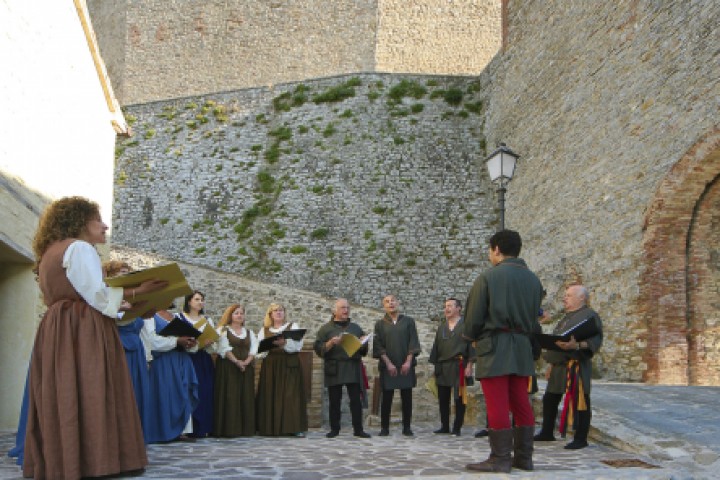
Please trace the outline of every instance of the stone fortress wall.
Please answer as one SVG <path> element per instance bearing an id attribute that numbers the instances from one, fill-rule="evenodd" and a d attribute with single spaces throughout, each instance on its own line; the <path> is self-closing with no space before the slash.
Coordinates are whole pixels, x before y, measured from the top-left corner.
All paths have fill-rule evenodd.
<path id="1" fill-rule="evenodd" d="M 479 161 L 497 142 L 504 141 L 522 155 L 515 178 L 508 189 L 507 226 L 521 231 L 525 241 L 523 255 L 548 288 L 546 307 L 557 318 L 561 314 L 563 288 L 572 281 L 583 281 L 592 291 L 592 306 L 598 310 L 605 321 L 605 345 L 595 361 L 598 373 L 609 379 L 639 381 L 645 379 L 660 383 L 717 382 L 710 367 L 719 350 L 716 326 L 717 307 L 707 300 L 696 302 L 701 311 L 688 310 L 688 299 L 712 298 L 694 293 L 693 286 L 702 283 L 707 291 L 716 291 L 720 268 L 714 260 L 717 215 L 710 207 L 718 195 L 719 160 L 717 107 L 720 90 L 717 68 L 720 58 L 712 40 L 718 36 L 720 5 L 715 2 L 684 2 L 680 0 L 662 3 L 643 2 L 597 5 L 567 2 L 508 2 L 505 49 L 475 79 L 481 86 L 479 99 L 483 100 L 483 112 L 477 122 L 481 133 L 459 149 Z M 242 144 L 258 148 L 258 158 L 266 159 L 265 152 L 279 150 L 283 159 L 277 165 L 297 165 L 306 156 L 284 140 L 276 142 L 262 136 L 274 131 L 279 138 L 288 133 L 276 129 L 287 126 L 292 132 L 292 142 L 298 142 L 301 125 L 310 130 L 315 144 L 304 143 L 300 151 L 319 149 L 313 161 L 320 166 L 320 175 L 327 175 L 325 167 L 346 157 L 337 157 L 336 148 L 324 150 L 339 127 L 346 107 L 326 110 L 325 116 L 294 118 L 306 106 L 277 115 L 266 131 L 250 124 L 253 113 L 262 112 L 275 98 L 305 83 L 312 83 L 316 92 L 359 75 L 362 80 L 362 95 L 371 95 L 368 79 L 372 71 L 399 65 L 397 71 L 433 71 L 433 67 L 400 60 L 402 47 L 380 68 L 382 47 L 392 45 L 391 41 L 375 41 L 374 67 L 359 66 L 372 55 L 364 53 L 351 56 L 359 64 L 343 72 L 326 70 L 300 78 L 285 75 L 286 68 L 276 68 L 274 80 L 263 79 L 252 86 L 271 84 L 277 87 L 250 88 L 231 94 L 245 98 L 238 111 L 249 111 L 245 129 L 255 131 L 256 139 Z M 389 118 L 389 126 L 371 129 L 369 136 L 392 138 L 392 146 L 427 133 L 428 121 L 442 125 L 443 112 L 429 103 L 429 93 L 422 110 L 404 116 L 379 113 L 370 106 L 357 122 Z M 200 110 L 208 100 L 217 102 L 216 91 L 236 88 L 203 87 L 204 91 L 186 89 L 184 94 L 156 93 L 152 100 L 197 93 L 197 99 L 182 99 L 163 104 L 132 106 L 140 119 L 135 148 L 141 148 L 145 136 L 165 107 L 178 111 L 186 100 Z M 306 248 L 313 252 L 309 269 L 306 260 L 302 270 L 316 272 L 299 283 L 316 292 L 316 279 L 323 276 L 314 269 L 323 258 L 339 258 L 331 249 L 315 249 L 332 231 L 305 230 L 303 235 L 316 234 Z M 140 209 L 155 222 L 171 224 L 171 217 L 148 203 L 137 189 L 124 207 Z M 491 214 L 495 198 L 479 164 L 473 177 L 481 178 L 476 197 L 486 195 L 473 206 Z M 392 172 L 385 180 L 394 185 L 408 173 L 406 160 L 377 164 L 379 172 Z M 302 200 L 294 217 L 334 218 L 333 225 L 341 225 L 345 218 L 327 217 L 328 212 Z M 414 176 L 425 169 L 419 162 L 410 167 L 415 183 L 414 191 L 425 192 L 424 198 L 435 198 L 438 191 Z M 689 243 L 711 247 L 698 261 L 704 268 L 694 268 L 684 247 Z M 470 220 L 484 219 L 471 234 L 481 242 L 495 228 L 484 212 Z M 177 85 L 172 79 L 151 75 L 128 92 L 156 88 L 155 84 Z M 379 238 L 373 228 L 360 232 L 364 241 L 348 250 L 352 253 L 367 251 L 374 237 L 377 250 Z M 231 192 L 239 196 L 262 185 L 254 164 L 247 178 L 256 177 Z M 398 235 L 400 226 L 390 230 L 399 210 L 388 212 L 382 204 L 376 211 L 389 216 L 381 228 L 389 235 Z M 686 377 L 692 358 L 710 358 L 710 363 L 700 364 L 697 381 Z M 462 275 L 468 284 L 458 284 L 455 293 L 470 285 L 471 277 L 486 265 L 479 261 Z M 215 203 L 195 192 L 199 211 L 211 212 Z M 394 264 L 421 265 L 400 248 Z M 154 168 L 149 161 L 146 173 L 117 172 L 119 180 L 132 182 L 133 177 L 148 174 Z M 385 91 L 401 81 L 403 74 L 381 78 Z M 356 200 L 373 198 L 372 181 L 363 184 L 363 194 L 353 196 Z M 303 187 L 320 196 L 327 195 L 317 179 Z M 409 18 L 432 11 L 403 2 L 412 14 Z M 236 211 L 244 212 L 264 198 L 246 199 Z M 687 338 L 700 332 L 701 338 L 693 340 L 705 350 L 692 351 Z M 441 270 L 431 264 L 422 266 L 429 280 Z M 376 305 L 380 295 L 372 293 L 366 302 L 360 298 L 354 300 L 368 306 Z M 136 62 L 135 53 L 125 47 L 121 61 Z M 376 28 L 390 17 L 400 22 L 401 15 L 378 15 Z M 212 184 L 218 185 L 228 172 L 223 164 Z M 333 182 L 333 199 L 328 205 L 343 208 Z M 350 133 L 350 143 L 367 132 L 358 127 Z M 198 164 L 210 155 L 204 146 L 194 160 Z M 162 57 L 183 57 L 185 50 L 178 54 L 159 48 Z M 402 105 L 411 112 L 415 102 L 407 96 Z M 313 48 L 307 48 L 308 55 L 324 66 L 334 62 L 317 61 Z M 304 255 L 296 241 L 284 247 Z M 214 77 L 232 76 L 237 68 L 229 61 L 228 73 Z M 162 208 L 185 208 L 172 199 Z M 401 135 L 387 133 L 404 123 Z M 426 304 L 437 305 L 443 296 L 439 294 Z M 427 85 L 427 79 L 417 75 L 412 81 Z M 689 229 L 701 217 L 703 229 Z M 284 3 L 270 2 L 274 9 L 287 8 Z M 335 268 L 326 263 L 328 282 Z M 401 195 L 386 203 L 391 211 Z M 254 251 L 261 259 L 268 249 L 258 248 Z M 159 59 L 142 67 L 152 71 Z M 393 252 L 392 243 L 385 243 L 384 252 Z M 347 73 L 325 80 L 314 77 Z M 300 178 L 307 184 L 308 174 L 296 172 Z M 419 285 L 421 279 L 413 275 L 410 284 Z M 474 149 L 481 140 L 488 145 L 482 149 Z M 484 258 L 484 252 L 474 251 L 474 258 Z M 457 266 L 437 256 L 442 265 Z M 180 181 L 170 181 L 174 193 Z M 436 146 L 430 141 L 424 148 L 429 151 Z M 185 75 L 167 67 L 173 76 Z M 128 104 L 144 101 L 138 95 Z M 293 148 L 300 158 L 293 164 Z M 430 310 L 426 308 L 419 316 L 428 317 Z M 276 283 L 270 274 L 263 274 L 268 281 Z M 357 115 L 357 106 L 352 106 L 350 115 Z M 404 300 L 409 309 L 417 302 Z M 131 86 L 122 75 L 120 84 Z M 248 234 L 243 226 L 235 233 Z M 462 225 L 458 232 L 467 231 L 469 226 Z M 194 115 L 211 117 L 198 110 Z M 172 198 L 184 195 L 181 188 Z M 453 73 L 476 73 L 460 69 Z M 144 153 L 134 157 L 142 163 Z M 202 135 L 215 135 L 204 128 Z M 352 168 L 365 168 L 355 161 Z M 303 168 L 314 173 L 314 165 Z M 471 190 L 475 181 L 464 184 Z M 423 35 L 425 43 L 434 36 Z M 432 285 L 448 284 L 444 279 Z M 162 231 L 153 225 L 151 232 Z M 329 113 L 338 115 L 337 123 Z M 195 121 L 186 115 L 183 121 Z M 179 151 L 180 158 L 188 152 Z"/>
<path id="2" fill-rule="evenodd" d="M 136 135 L 118 143 L 114 211 L 113 242 L 270 283 L 346 297 L 357 304 L 376 307 L 387 293 L 396 293 L 412 316 L 427 318 L 439 314 L 446 296 L 464 296 L 476 275 L 486 264 L 486 243 L 496 226 L 496 203 L 481 161 L 486 151 L 481 131 L 484 100 L 480 82 L 471 78 L 364 74 L 203 96 L 125 107 Z"/>
<path id="3" fill-rule="evenodd" d="M 117 98 L 124 105 L 299 81 L 307 79 L 359 72 L 379 72 L 445 74 L 456 75 L 479 74 L 500 46 L 500 0 L 465 0 L 458 2 L 439 0 L 276 0 L 252 2 L 236 0 L 224 1 L 188 0 L 169 3 L 165 0 L 87 0 L 93 22 Z"/>
<path id="4" fill-rule="evenodd" d="M 548 288 L 548 307 L 554 314 L 562 308 L 563 285 L 580 279 L 591 288 L 593 304 L 605 322 L 605 341 L 600 357 L 606 378 L 637 381 L 647 379 L 662 383 L 688 383 L 688 337 L 697 335 L 703 349 L 698 355 L 710 360 L 697 381 L 716 385 L 720 338 L 717 333 L 718 307 L 706 305 L 720 287 L 720 265 L 717 261 L 718 211 L 706 210 L 716 224 L 692 236 L 688 230 L 703 207 L 700 198 L 719 198 L 717 146 L 720 53 L 716 41 L 719 35 L 720 2 L 627 2 L 613 3 L 537 1 L 516 4 L 510 9 L 508 47 L 484 72 L 491 77 L 485 131 L 489 143 L 502 139 L 523 155 L 507 195 L 507 226 L 521 231 L 526 245 L 524 256 Z M 703 283 L 715 291 L 702 296 L 705 306 L 695 325 L 685 309 L 688 291 Z M 714 245 L 700 262 L 709 268 L 702 272 L 686 266 L 686 247 L 690 244 Z M 668 238 L 651 239 L 652 230 L 675 224 L 684 225 Z M 669 260 L 676 266 L 664 273 L 653 273 L 654 267 Z M 694 151 L 695 162 L 682 167 L 685 154 Z M 715 132 L 715 156 L 711 141 L 702 140 Z"/>

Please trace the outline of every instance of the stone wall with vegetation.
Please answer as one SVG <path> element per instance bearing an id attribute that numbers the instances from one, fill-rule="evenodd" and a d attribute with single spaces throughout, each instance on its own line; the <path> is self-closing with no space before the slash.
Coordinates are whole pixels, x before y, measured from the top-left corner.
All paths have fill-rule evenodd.
<path id="1" fill-rule="evenodd" d="M 667 285 L 644 300 L 640 299 L 646 258 L 685 257 L 686 235 L 660 246 L 674 250 L 657 251 L 657 246 L 644 244 L 647 211 L 654 200 L 660 210 L 665 202 L 658 188 L 671 169 L 699 140 L 718 127 L 718 113 L 720 53 L 717 49 L 719 2 L 649 1 L 612 3 L 574 2 L 510 2 L 507 50 L 493 62 L 485 74 L 491 77 L 486 130 L 489 145 L 502 140 L 523 156 L 508 191 L 507 224 L 524 234 L 526 259 L 538 273 L 548 290 L 548 308 L 558 317 L 565 283 L 581 280 L 590 287 L 592 303 L 605 322 L 605 344 L 595 362 L 600 372 L 612 379 L 641 380 L 648 367 L 646 350 L 670 352 L 666 365 L 674 364 L 682 372 L 687 364 L 685 335 L 679 334 L 677 344 L 647 343 L 649 328 L 680 332 L 687 327 L 687 318 L 662 318 L 675 303 L 688 301 L 684 296 L 668 296 L 675 283 L 689 281 L 682 268 L 666 279 Z M 683 379 L 655 370 L 654 381 L 673 384 Z M 669 210 L 663 222 L 686 221 L 676 214 Z M 677 191 L 697 191 L 689 186 Z"/>
<path id="2" fill-rule="evenodd" d="M 444 298 L 452 294 L 464 298 L 476 274 L 486 266 L 486 241 L 497 225 L 496 199 L 483 163 L 486 151 L 483 133 L 484 96 L 482 83 L 474 78 L 368 74 L 333 78 L 131 106 L 124 111 L 136 134 L 118 143 L 113 228 L 113 242 L 190 263 L 272 283 L 346 298 L 365 307 L 379 307 L 383 295 L 394 292 L 413 316 L 428 318 L 440 313 Z"/>
<path id="3" fill-rule="evenodd" d="M 228 1 L 184 0 L 168 6 L 166 0 L 146 0 L 141 2 L 129 0 L 87 0 L 92 20 L 116 94 L 123 105 L 298 81 L 311 78 L 360 72 L 380 72 L 458 74 L 478 74 L 497 51 L 500 44 L 500 0 L 482 0 L 455 2 L 440 0 L 308 0 Z"/>

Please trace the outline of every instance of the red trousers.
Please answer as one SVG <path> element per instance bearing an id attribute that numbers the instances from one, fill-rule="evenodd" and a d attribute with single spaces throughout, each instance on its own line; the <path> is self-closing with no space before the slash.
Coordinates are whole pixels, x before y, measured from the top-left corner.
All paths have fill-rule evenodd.
<path id="1" fill-rule="evenodd" d="M 534 426 L 535 422 L 534 415 L 528 394 L 528 376 L 507 375 L 480 379 L 486 404 L 489 429 L 506 429 L 511 428 L 510 412 L 513 417 L 515 426 Z"/>

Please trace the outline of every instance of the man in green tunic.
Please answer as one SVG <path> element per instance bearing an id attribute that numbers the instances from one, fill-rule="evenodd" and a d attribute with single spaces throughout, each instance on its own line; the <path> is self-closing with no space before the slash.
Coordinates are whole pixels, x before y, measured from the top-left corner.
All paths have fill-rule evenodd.
<path id="1" fill-rule="evenodd" d="M 468 464 L 466 468 L 473 471 L 510 473 L 512 467 L 528 470 L 533 470 L 532 458 L 534 429 L 534 415 L 528 397 L 528 382 L 534 372 L 533 352 L 531 339 L 534 333 L 540 330 L 538 319 L 543 289 L 540 281 L 519 256 L 523 244 L 520 236 L 516 231 L 504 230 L 494 234 L 490 239 L 489 260 L 493 266 L 477 278 L 469 294 L 465 314 L 464 336 L 476 342 L 476 377 L 480 379 L 487 407 L 491 453 L 485 462 Z M 510 414 L 511 412 L 516 426 L 511 429 Z"/>
<path id="2" fill-rule="evenodd" d="M 362 418 L 361 391 L 362 374 L 361 357 L 366 355 L 368 351 L 367 336 L 360 326 L 350 320 L 350 309 L 347 299 L 340 298 L 335 301 L 333 312 L 333 318 L 319 329 L 314 345 L 314 349 L 317 355 L 324 359 L 324 382 L 328 390 L 330 431 L 326 435 L 329 439 L 338 436 L 340 429 L 342 388 L 345 384 L 349 399 L 354 436 L 364 438 L 371 438 L 363 429 Z M 362 342 L 362 346 L 350 356 L 343 346 L 342 339 L 343 335 L 352 335 Z"/>
<path id="3" fill-rule="evenodd" d="M 543 400 L 543 422 L 541 431 L 535 436 L 535 441 L 555 441 L 553 433 L 559 405 L 563 395 L 566 394 L 566 402 L 563 413 L 569 415 L 569 410 L 577 415 L 577 422 L 573 441 L 566 445 L 565 449 L 580 449 L 586 447 L 591 418 L 590 399 L 592 364 L 592 356 L 600 349 L 603 340 L 602 323 L 598 314 L 587 305 L 588 291 L 583 285 L 571 285 L 566 290 L 564 297 L 564 307 L 567 314 L 557 324 L 553 333 L 558 334 L 565 332 L 586 320 L 595 323 L 596 334 L 579 342 L 573 337 L 567 342 L 556 342 L 561 351 L 547 350 L 542 356 L 548 364 L 546 375 L 548 381 Z M 574 422 L 574 414 L 563 419 L 560 426 L 564 431 L 570 421 Z M 568 386 L 568 372 L 572 381 Z"/>
<path id="4" fill-rule="evenodd" d="M 434 434 L 445 434 L 449 433 L 455 436 L 460 436 L 464 419 L 467 397 L 465 379 L 472 375 L 472 362 L 474 362 L 474 350 L 471 343 L 462 336 L 463 320 L 461 316 L 462 306 L 460 300 L 451 297 L 446 300 L 444 306 L 445 321 L 438 327 L 429 358 L 429 362 L 435 366 L 434 375 L 437 387 L 441 426 Z M 449 426 L 449 420 L 451 397 L 455 397 L 455 418 L 451 432 Z"/>
<path id="5" fill-rule="evenodd" d="M 378 365 L 382 392 L 381 403 L 381 428 L 379 436 L 389 436 L 389 423 L 392 404 L 395 389 L 399 389 L 401 394 L 403 435 L 408 436 L 414 435 L 411 429 L 412 405 L 412 388 L 416 386 L 417 381 L 415 373 L 416 357 L 421 351 L 414 318 L 399 313 L 399 300 L 393 295 L 387 295 L 383 300 L 384 317 L 376 322 L 374 329 L 373 350 L 373 357 L 379 359 Z"/>

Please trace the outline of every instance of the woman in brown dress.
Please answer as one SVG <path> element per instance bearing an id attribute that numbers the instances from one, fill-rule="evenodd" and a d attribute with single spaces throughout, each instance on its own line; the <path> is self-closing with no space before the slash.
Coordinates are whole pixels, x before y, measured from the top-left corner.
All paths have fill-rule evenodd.
<path id="1" fill-rule="evenodd" d="M 225 311 L 219 323 L 218 331 L 220 336 L 215 374 L 214 407 L 214 435 L 220 437 L 251 436 L 255 434 L 255 395 L 254 382 L 255 378 L 254 359 L 257 352 L 258 342 L 254 333 L 245 327 L 245 310 L 241 304 L 232 304 Z"/>
<path id="2" fill-rule="evenodd" d="M 293 435 L 303 438 L 308 426 L 306 399 L 302 370 L 298 353 L 302 348 L 304 342 L 278 337 L 264 359 L 261 368 L 257 396 L 257 426 L 259 435 L 270 436 Z M 258 334 L 258 341 L 280 334 L 286 329 L 294 330 L 299 328 L 297 324 L 286 321 L 285 309 L 283 305 L 272 303 L 267 310 L 264 320 L 264 326 Z"/>
<path id="3" fill-rule="evenodd" d="M 135 288 L 110 288 L 104 285 L 100 259 L 93 245 L 105 242 L 106 225 L 101 221 L 98 205 L 80 197 L 69 197 L 53 202 L 43 214 L 33 244 L 39 285 L 48 308 L 38 328 L 33 349 L 29 380 L 29 404 L 23 475 L 40 479 L 75 479 L 116 474 L 144 469 L 147 462 L 142 430 L 124 352 L 115 323 L 117 312 L 138 294 L 153 292 L 164 287 L 166 282 L 150 280 Z"/>

